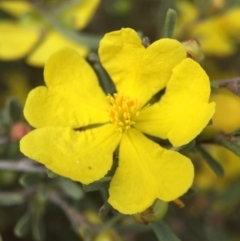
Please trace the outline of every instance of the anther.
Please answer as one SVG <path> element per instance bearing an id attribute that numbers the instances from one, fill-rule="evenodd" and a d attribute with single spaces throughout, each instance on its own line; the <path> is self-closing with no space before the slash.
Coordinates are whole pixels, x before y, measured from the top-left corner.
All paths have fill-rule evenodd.
<path id="1" fill-rule="evenodd" d="M 107 95 L 107 100 L 111 103 L 112 107 L 107 110 L 108 111 L 111 122 L 116 126 L 117 131 L 121 132 L 119 133 L 125 132 L 131 128 L 135 123 L 135 118 L 139 115 L 139 111 L 138 110 L 140 106 L 140 102 L 136 99 L 131 99 L 130 97 L 122 95 L 116 93 L 112 95 L 114 96 Z"/>

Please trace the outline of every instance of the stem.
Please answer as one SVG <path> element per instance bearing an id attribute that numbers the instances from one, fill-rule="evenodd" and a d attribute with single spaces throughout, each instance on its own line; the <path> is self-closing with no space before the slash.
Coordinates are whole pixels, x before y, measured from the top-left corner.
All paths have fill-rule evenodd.
<path id="1" fill-rule="evenodd" d="M 224 87 L 228 89 L 232 92 L 238 95 L 240 95 L 240 77 L 234 77 L 236 78 L 226 79 L 227 80 L 212 81 L 212 82 L 217 84 L 219 88 L 220 87 Z"/>
<path id="2" fill-rule="evenodd" d="M 83 1 L 84 0 L 72 0 L 65 2 L 58 6 L 53 9 L 54 13 L 57 15 L 58 15 L 75 6 Z"/>
<path id="3" fill-rule="evenodd" d="M 0 145 L 1 145 L 5 144 L 9 142 L 9 137 L 1 137 L 0 140 Z"/>
<path id="4" fill-rule="evenodd" d="M 115 223 L 116 223 L 124 217 L 123 214 L 119 213 L 118 213 L 109 220 L 105 223 L 101 231 L 103 231 L 115 225 Z"/>
<path id="5" fill-rule="evenodd" d="M 25 158 L 18 161 L 12 160 L 1 160 L 0 158 L 0 169 L 5 170 L 22 171 L 29 172 L 46 173 L 46 168 L 42 166 L 38 166 L 34 165 L 34 164 L 30 159 L 26 158 Z"/>
<path id="6" fill-rule="evenodd" d="M 152 223 L 150 224 L 156 236 L 159 241 L 180 241 L 180 240 L 170 229 L 163 221 L 159 221 L 159 222 Z"/>
<path id="7" fill-rule="evenodd" d="M 101 41 L 102 36 L 92 36 L 87 34 L 79 33 L 76 32 L 68 28 L 67 28 L 60 23 L 54 15 L 54 13 L 48 9 L 47 9 L 43 6 L 37 3 L 37 1 L 31 0 L 27 0 L 39 13 L 49 24 L 51 26 L 57 31 L 64 36 L 79 44 L 80 45 L 84 45 L 88 46 L 92 49 L 97 49 L 99 45 L 100 39 Z"/>
<path id="8" fill-rule="evenodd" d="M 51 192 L 49 195 L 49 199 L 63 210 L 70 221 L 74 226 L 75 227 L 79 228 L 80 227 L 88 227 L 92 226 L 85 217 L 85 216 L 82 215 L 76 210 L 69 205 L 57 192 Z"/>

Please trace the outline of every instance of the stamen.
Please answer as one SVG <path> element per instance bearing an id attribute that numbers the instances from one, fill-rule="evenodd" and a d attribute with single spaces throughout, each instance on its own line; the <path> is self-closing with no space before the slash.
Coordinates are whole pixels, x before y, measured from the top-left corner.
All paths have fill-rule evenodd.
<path id="1" fill-rule="evenodd" d="M 139 113 L 138 109 L 140 108 L 141 103 L 136 99 L 131 99 L 130 97 L 115 93 L 113 96 L 109 95 L 107 96 L 107 100 L 109 101 L 112 106 L 112 107 L 107 110 L 108 111 L 111 122 L 116 126 L 117 131 L 121 132 L 119 133 L 126 132 L 135 124 L 135 120 Z"/>

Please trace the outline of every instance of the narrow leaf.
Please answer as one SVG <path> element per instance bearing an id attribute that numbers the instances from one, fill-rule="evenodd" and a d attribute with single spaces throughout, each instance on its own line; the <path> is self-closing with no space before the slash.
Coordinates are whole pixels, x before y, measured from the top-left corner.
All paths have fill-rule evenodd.
<path id="1" fill-rule="evenodd" d="M 80 200 L 84 195 L 84 194 L 80 186 L 76 183 L 68 179 L 58 178 L 60 179 L 57 179 L 55 183 L 56 183 L 59 188 L 67 195 L 72 198 L 76 200 Z"/>
<path id="2" fill-rule="evenodd" d="M 20 185 L 22 185 L 24 187 L 30 187 L 35 185 L 39 182 L 40 178 L 40 176 L 34 173 L 25 173 L 20 176 L 19 181 Z"/>
<path id="3" fill-rule="evenodd" d="M 36 202 L 32 204 L 32 233 L 34 240 L 39 241 L 41 241 L 45 239 L 46 231 L 45 232 L 45 227 L 43 217 L 45 211 L 44 204 L 37 202 Z"/>
<path id="4" fill-rule="evenodd" d="M 54 178 L 58 177 L 58 175 L 52 171 L 48 169 L 47 170 L 47 174 L 49 178 Z"/>
<path id="5" fill-rule="evenodd" d="M 19 219 L 14 228 L 14 233 L 16 236 L 21 238 L 25 236 L 29 232 L 31 225 L 31 214 L 32 213 L 28 212 L 26 213 Z"/>
<path id="6" fill-rule="evenodd" d="M 216 89 L 219 88 L 219 84 L 218 81 L 210 81 L 210 83 L 211 87 Z"/>
<path id="7" fill-rule="evenodd" d="M 177 18 L 177 14 L 175 10 L 171 9 L 168 9 L 165 20 L 164 27 L 164 37 L 167 38 L 171 38 L 173 33 Z"/>
<path id="8" fill-rule="evenodd" d="M 195 140 L 192 140 L 192 141 L 185 145 L 180 147 L 179 150 L 179 152 L 183 153 L 189 150 L 194 147 L 196 143 Z"/>
<path id="9" fill-rule="evenodd" d="M 0 205 L 5 206 L 17 205 L 21 204 L 25 202 L 25 199 L 23 195 L 19 193 L 0 193 Z"/>
<path id="10" fill-rule="evenodd" d="M 14 98 L 9 98 L 7 102 L 7 109 L 10 117 L 13 122 L 17 122 L 17 121 L 21 120 L 21 119 L 23 115 L 23 108 L 21 104 Z"/>
<path id="11" fill-rule="evenodd" d="M 171 230 L 163 221 L 159 221 L 159 222 L 152 223 L 150 224 L 156 236 L 159 241 L 181 241 Z"/>
<path id="12" fill-rule="evenodd" d="M 83 189 L 85 192 L 89 192 L 98 190 L 105 186 L 105 185 L 109 183 L 106 183 L 111 180 L 111 177 L 105 177 L 100 180 L 92 183 L 88 185 L 83 185 Z"/>
<path id="13" fill-rule="evenodd" d="M 99 58 L 97 61 L 98 56 L 94 56 L 94 54 L 92 54 L 91 57 L 93 67 L 95 70 L 99 78 L 99 81 L 101 86 L 105 92 L 107 94 L 116 92 L 115 86 L 114 85 L 112 81 L 106 71 L 101 64 L 99 60 Z"/>
<path id="14" fill-rule="evenodd" d="M 235 154 L 240 157 L 240 146 L 237 145 L 229 140 L 223 135 L 218 135 L 216 138 L 217 142 L 225 147 L 229 150 L 233 152 Z"/>
<path id="15" fill-rule="evenodd" d="M 223 177 L 224 175 L 224 171 L 221 165 L 203 148 L 199 145 L 197 145 L 196 144 L 195 149 L 200 152 L 202 156 L 207 163 L 212 169 L 216 174 L 219 177 Z"/>

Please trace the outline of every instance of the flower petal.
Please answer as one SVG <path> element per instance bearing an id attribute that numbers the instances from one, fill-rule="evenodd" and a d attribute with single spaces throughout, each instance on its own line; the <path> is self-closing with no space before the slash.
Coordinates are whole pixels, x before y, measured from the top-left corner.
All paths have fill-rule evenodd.
<path id="1" fill-rule="evenodd" d="M 165 139 L 169 139 L 174 146 L 180 146 L 186 144 L 196 137 L 208 123 L 214 114 L 215 108 L 215 103 L 208 103 L 210 92 L 210 85 L 208 77 L 199 64 L 198 64 L 190 58 L 186 59 L 179 65 L 173 69 L 173 73 L 170 80 L 167 85 L 165 94 L 158 103 L 148 108 L 143 109 L 140 113 L 135 126 L 138 129 L 148 134 L 156 136 Z"/>
<path id="2" fill-rule="evenodd" d="M 219 25 L 219 19 L 217 18 L 213 18 L 202 22 L 193 28 L 193 32 L 191 33 L 192 37 L 197 38 L 199 41 L 204 54 L 220 57 L 232 55 L 236 50 L 236 47 L 232 39 L 228 37 L 225 31 L 224 30 L 223 26 Z M 230 30 L 229 26 L 228 27 Z"/>
<path id="3" fill-rule="evenodd" d="M 92 124 L 107 122 L 109 121 L 107 110 L 109 104 L 106 99 L 105 95 L 100 87 L 96 76 L 94 72 L 85 60 L 75 51 L 71 49 L 63 49 L 52 56 L 46 64 L 44 72 L 45 80 L 48 87 L 39 87 L 31 91 L 27 99 L 24 111 L 25 117 L 34 127 L 53 126 L 69 126 L 75 128 Z"/>
<path id="4" fill-rule="evenodd" d="M 27 13 L 28 12 L 32 11 L 34 8 L 26 1 L 1 1 L 0 8 L 7 12 L 16 17 L 19 17 Z"/>
<path id="5" fill-rule="evenodd" d="M 129 28 L 116 31 L 106 34 L 100 43 L 99 55 L 102 63 L 116 85 L 117 91 L 138 99 L 144 104 L 156 93 L 165 86 L 170 77 L 172 68 L 182 61 L 186 56 L 186 51 L 181 43 L 172 39 L 162 39 L 155 42 L 146 49 L 142 45 L 141 40 L 135 31 Z"/>
<path id="6" fill-rule="evenodd" d="M 50 30 L 45 37 L 45 38 L 39 45 L 29 56 L 27 59 L 27 62 L 32 65 L 41 67 L 42 66 L 43 66 L 52 54 L 57 51 L 64 47 L 67 47 L 75 49 L 82 57 L 86 57 L 87 53 L 88 54 L 89 50 L 88 48 L 82 45 L 82 46 L 68 39 L 62 35 L 54 31 Z"/>
<path id="7" fill-rule="evenodd" d="M 63 13 L 62 19 L 67 23 L 70 23 L 70 26 L 72 26 L 77 29 L 82 29 L 87 26 L 88 22 L 89 23 L 95 12 L 100 3 L 100 0 L 82 0 L 76 5 Z"/>
<path id="8" fill-rule="evenodd" d="M 186 157 L 174 151 L 166 150 L 147 138 L 141 133 L 134 129 L 130 129 L 126 135 L 124 135 L 120 144 L 119 165 L 111 182 L 109 191 L 110 193 L 109 203 L 116 209 L 122 213 L 127 214 L 132 214 L 144 211 L 147 208 L 158 198 L 164 201 L 170 201 L 175 199 L 185 193 L 192 184 L 194 171 L 191 161 Z"/>
<path id="9" fill-rule="evenodd" d="M 25 56 L 33 47 L 36 44 L 40 37 L 40 32 L 37 28 L 33 28 L 29 27 L 16 23 L 12 21 L 1 21 L 0 24 L 0 37 L 0 59 L 6 61 L 19 59 Z"/>
<path id="10" fill-rule="evenodd" d="M 216 104 L 216 111 L 212 119 L 214 124 L 210 127 L 214 127 L 221 131 L 225 132 L 223 133 L 228 133 L 232 132 L 240 127 L 240 98 L 225 88 L 220 88 L 216 90 L 212 93 L 211 100 L 212 102 L 213 100 Z"/>
<path id="11" fill-rule="evenodd" d="M 90 129 L 86 131 L 75 131 L 69 128 L 53 127 L 46 127 L 35 130 L 24 136 L 20 143 L 20 150 L 27 156 L 41 163 L 54 172 L 58 174 L 86 184 L 88 184 L 101 178 L 111 169 L 113 152 L 119 143 L 121 136 L 115 129 L 113 125 L 108 124 L 98 128 Z"/>

